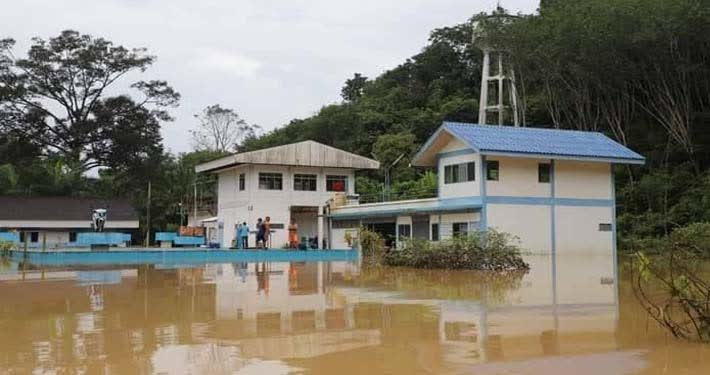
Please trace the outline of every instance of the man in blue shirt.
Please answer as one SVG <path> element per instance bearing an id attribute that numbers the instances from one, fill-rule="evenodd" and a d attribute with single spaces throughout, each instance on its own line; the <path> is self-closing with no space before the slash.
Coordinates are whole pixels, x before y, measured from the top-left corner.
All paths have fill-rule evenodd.
<path id="1" fill-rule="evenodd" d="M 250 230 L 250 229 L 246 222 L 243 222 L 240 226 L 238 232 L 238 234 L 239 248 L 244 249 L 248 249 L 248 238 Z"/>

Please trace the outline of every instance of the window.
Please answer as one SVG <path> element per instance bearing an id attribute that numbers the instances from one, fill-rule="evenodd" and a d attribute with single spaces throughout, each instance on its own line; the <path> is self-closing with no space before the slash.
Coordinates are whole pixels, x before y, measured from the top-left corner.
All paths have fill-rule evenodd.
<path id="1" fill-rule="evenodd" d="M 475 181 L 475 162 L 469 162 L 465 163 L 455 164 L 445 166 L 444 171 L 445 183 L 447 184 L 463 182 L 471 181 Z"/>
<path id="2" fill-rule="evenodd" d="M 550 183 L 551 179 L 551 164 L 547 163 L 539 163 L 538 166 L 538 179 L 539 183 Z"/>
<path id="3" fill-rule="evenodd" d="M 244 191 L 245 189 L 245 185 L 246 181 L 245 180 L 246 178 L 244 173 L 243 173 L 239 175 L 239 191 Z"/>
<path id="4" fill-rule="evenodd" d="M 468 235 L 468 232 L 469 228 L 468 223 L 462 222 L 464 223 L 453 223 L 452 226 L 452 234 L 454 237 L 459 236 L 464 236 Z"/>
<path id="5" fill-rule="evenodd" d="M 327 175 L 326 178 L 326 187 L 327 191 L 340 192 L 347 192 L 348 188 L 348 176 L 343 176 Z"/>
<path id="6" fill-rule="evenodd" d="M 488 181 L 498 181 L 499 179 L 499 162 L 497 161 L 487 161 L 486 164 L 486 177 Z"/>
<path id="7" fill-rule="evenodd" d="M 299 191 L 317 191 L 317 176 L 309 174 L 294 174 L 294 190 Z"/>
<path id="8" fill-rule="evenodd" d="M 69 232 L 69 242 L 76 242 L 77 240 L 77 232 Z"/>
<path id="9" fill-rule="evenodd" d="M 612 231 L 612 224 L 608 223 L 600 223 L 599 226 L 599 231 L 605 232 L 609 232 Z"/>
<path id="10" fill-rule="evenodd" d="M 439 241 L 439 224 L 437 223 L 432 223 L 431 226 L 431 241 Z"/>
<path id="11" fill-rule="evenodd" d="M 278 173 L 259 173 L 259 189 L 264 190 L 282 190 L 282 174 Z"/>
<path id="12" fill-rule="evenodd" d="M 409 237 L 411 237 L 411 225 L 407 224 L 402 224 L 398 225 L 398 234 L 400 238 Z"/>
<path id="13" fill-rule="evenodd" d="M 30 242 L 33 243 L 37 243 L 39 240 L 39 232 L 30 232 Z"/>

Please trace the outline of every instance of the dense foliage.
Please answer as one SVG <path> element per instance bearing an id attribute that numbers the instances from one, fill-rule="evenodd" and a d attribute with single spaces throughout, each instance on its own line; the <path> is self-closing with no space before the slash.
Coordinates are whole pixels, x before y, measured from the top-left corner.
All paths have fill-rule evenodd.
<path id="1" fill-rule="evenodd" d="M 667 328 L 676 337 L 692 340 L 710 342 L 710 223 L 696 223 L 676 230 L 668 237 L 658 241 L 659 252 L 638 251 L 634 258 L 634 292 L 651 317 Z"/>
<path id="2" fill-rule="evenodd" d="M 401 249 L 394 249 L 385 253 L 383 260 L 385 265 L 433 269 L 467 269 L 489 271 L 512 271 L 529 269 L 529 265 L 523 261 L 519 247 L 515 245 L 515 240 L 511 235 L 495 231 L 491 229 L 484 233 L 480 232 L 474 232 L 466 236 L 456 236 L 451 239 L 434 242 L 418 239 L 408 240 Z"/>
<path id="3" fill-rule="evenodd" d="M 412 239 L 405 242 L 401 248 L 386 248 L 384 240 L 380 234 L 362 227 L 359 232 L 359 246 L 367 263 L 377 265 L 397 266 L 427 269 L 463 269 L 485 271 L 524 271 L 529 269 L 529 265 L 522 260 L 520 248 L 516 244 L 517 239 L 509 234 L 496 231 L 492 229 L 484 233 L 475 232 L 465 236 L 456 236 L 450 239 L 435 242 L 419 239 Z"/>

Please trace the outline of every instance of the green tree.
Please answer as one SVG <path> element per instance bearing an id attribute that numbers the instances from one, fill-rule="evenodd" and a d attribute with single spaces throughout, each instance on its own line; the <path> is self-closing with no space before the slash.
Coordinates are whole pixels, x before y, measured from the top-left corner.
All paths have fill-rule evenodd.
<path id="1" fill-rule="evenodd" d="M 354 102 L 358 100 L 363 94 L 368 78 L 363 76 L 359 73 L 355 73 L 353 77 L 346 80 L 345 86 L 341 89 L 341 97 L 347 102 Z"/>
<path id="2" fill-rule="evenodd" d="M 142 97 L 135 100 L 126 95 L 111 97 L 107 93 L 122 78 L 132 71 L 143 72 L 156 60 L 143 49 L 128 49 L 101 38 L 67 30 L 48 40 L 34 37 L 26 58 L 16 58 L 12 51 L 14 40 L 6 39 L 0 41 L 0 131 L 15 134 L 33 142 L 45 156 L 52 154 L 60 155 L 67 165 L 82 172 L 100 166 L 115 166 L 128 156 L 128 164 L 147 154 L 160 147 L 159 123 L 171 119 L 165 108 L 178 105 L 179 95 L 164 81 L 138 81 L 129 86 Z"/>

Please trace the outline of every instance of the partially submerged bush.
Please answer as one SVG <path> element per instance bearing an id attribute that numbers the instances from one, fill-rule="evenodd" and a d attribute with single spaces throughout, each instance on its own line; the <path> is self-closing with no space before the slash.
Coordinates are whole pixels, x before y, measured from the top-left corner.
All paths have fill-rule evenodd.
<path id="1" fill-rule="evenodd" d="M 690 254 L 704 258 L 710 258 L 710 223 L 706 223 L 693 223 L 687 226 L 679 228 L 672 232 L 670 239 L 674 246 L 682 249 Z"/>
<path id="2" fill-rule="evenodd" d="M 650 256 L 648 251 L 640 251 L 635 254 L 633 279 L 634 293 L 652 318 L 668 329 L 676 337 L 692 340 L 710 342 L 710 269 L 710 223 L 695 223 L 675 230 L 668 238 L 661 240 L 661 251 Z"/>
<path id="3" fill-rule="evenodd" d="M 529 265 L 523 260 L 520 254 L 520 249 L 516 244 L 517 240 L 509 234 L 490 230 L 486 232 L 475 232 L 466 236 L 457 236 L 451 239 L 434 243 L 426 240 L 414 239 L 407 241 L 403 248 L 386 252 L 383 257 L 383 263 L 392 266 L 402 266 L 418 268 L 439 269 L 465 269 L 499 271 L 525 270 L 529 269 Z"/>
<path id="4" fill-rule="evenodd" d="M 13 242 L 9 241 L 0 241 L 0 255 L 6 256 L 9 255 L 9 254 L 11 250 L 15 250 L 15 246 Z"/>
<path id="5" fill-rule="evenodd" d="M 378 233 L 369 229 L 362 227 L 359 231 L 358 239 L 360 248 L 363 256 L 368 257 L 376 257 L 378 258 L 384 254 L 386 246 L 384 238 Z"/>

